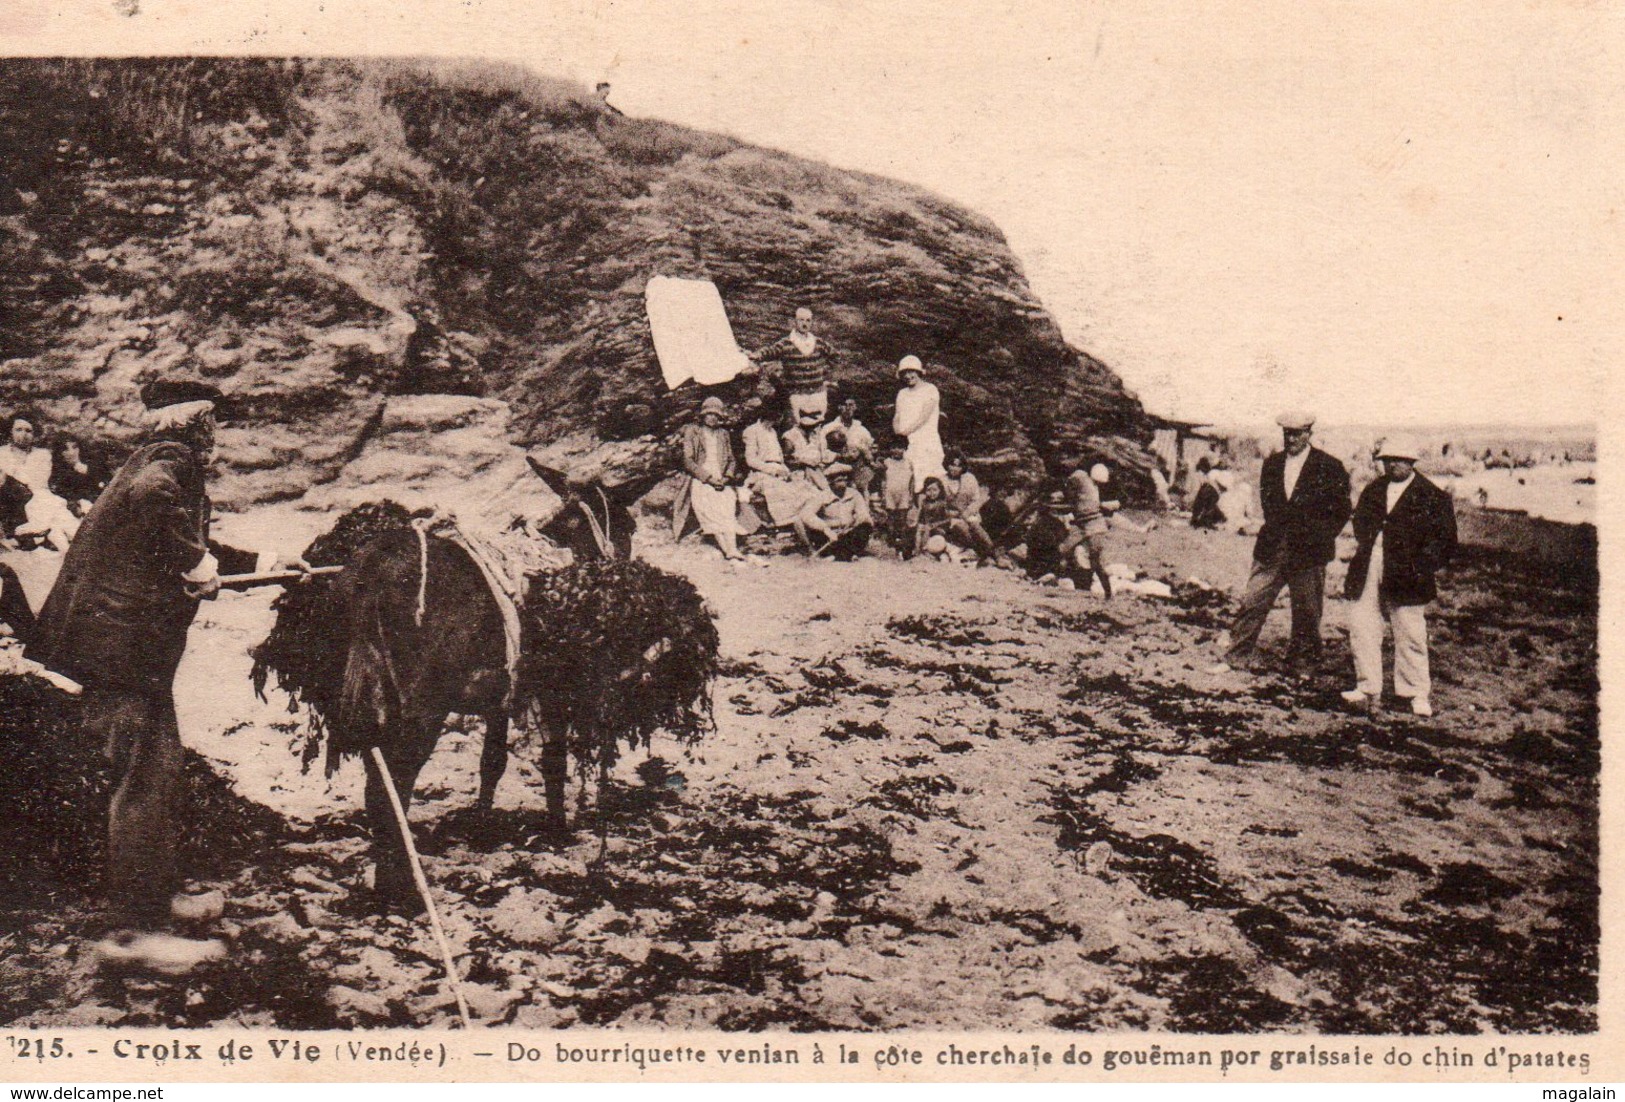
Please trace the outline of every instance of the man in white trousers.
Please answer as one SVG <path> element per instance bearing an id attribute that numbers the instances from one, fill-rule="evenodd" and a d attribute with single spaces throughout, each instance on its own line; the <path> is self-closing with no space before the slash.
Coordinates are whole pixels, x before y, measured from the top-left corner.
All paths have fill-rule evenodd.
<path id="1" fill-rule="evenodd" d="M 1458 545 L 1452 497 L 1414 469 L 1421 449 L 1409 438 L 1396 436 L 1383 443 L 1379 456 L 1385 475 L 1364 488 L 1352 517 L 1358 547 L 1347 574 L 1345 597 L 1353 603 L 1349 613 L 1350 639 L 1357 679 L 1356 687 L 1342 694 L 1345 702 L 1366 707 L 1380 699 L 1383 687 L 1382 647 L 1383 619 L 1389 620 L 1394 640 L 1394 687 L 1396 696 L 1408 700 L 1415 716 L 1432 716 L 1425 608 L 1437 595 L 1434 574 L 1449 562 Z"/>

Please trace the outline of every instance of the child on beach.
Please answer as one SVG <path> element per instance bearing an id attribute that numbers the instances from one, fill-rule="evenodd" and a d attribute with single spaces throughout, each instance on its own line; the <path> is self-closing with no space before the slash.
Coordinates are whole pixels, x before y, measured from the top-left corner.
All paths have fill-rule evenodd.
<path id="1" fill-rule="evenodd" d="M 895 438 L 888 443 L 886 457 L 882 463 L 881 508 L 884 514 L 888 541 L 905 559 L 913 553 L 911 512 L 913 507 L 913 469 L 906 456 L 907 442 L 905 438 Z"/>
<path id="2" fill-rule="evenodd" d="M 954 515 L 943 481 L 935 477 L 928 477 L 925 481 L 917 503 L 912 545 L 916 554 L 928 554 L 934 557 L 951 556 L 951 547 L 946 539 L 954 520 Z"/>

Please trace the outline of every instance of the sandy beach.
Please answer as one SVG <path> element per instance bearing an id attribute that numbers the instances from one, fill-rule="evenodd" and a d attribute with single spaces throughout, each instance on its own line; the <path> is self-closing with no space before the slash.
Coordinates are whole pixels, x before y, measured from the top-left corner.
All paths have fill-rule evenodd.
<path id="1" fill-rule="evenodd" d="M 1146 535 L 1113 533 L 1114 558 L 1175 584 L 1174 599 L 1093 597 L 1035 585 L 1008 571 L 872 559 L 848 565 L 780 557 L 767 569 L 730 570 L 705 546 L 645 540 L 644 557 L 693 579 L 718 615 L 726 666 L 716 688 L 717 730 L 688 757 L 669 744 L 624 760 L 607 799 L 607 861 L 600 871 L 588 788 L 571 838 L 540 833 L 541 786 L 522 739 L 498 798 L 498 822 L 477 831 L 470 816 L 480 743 L 477 723 L 446 736 L 420 782 L 413 816 L 478 1020 L 486 1024 L 819 1029 L 1138 1029 L 1368 1033 L 1591 1030 L 1597 1021 L 1597 743 L 1595 590 L 1549 574 L 1470 554 L 1447 575 L 1432 619 L 1437 718 L 1419 721 L 1393 701 L 1379 715 L 1352 714 L 1336 695 L 1350 680 L 1340 601 L 1329 602 L 1327 669 L 1310 681 L 1204 673 L 1247 565 L 1251 540 L 1164 524 Z M 452 1016 L 426 928 L 369 914 L 355 891 L 366 865 L 356 762 L 330 780 L 299 768 L 302 718 L 252 696 L 246 651 L 268 631 L 270 593 L 262 591 L 205 605 L 177 685 L 184 739 L 247 798 L 278 813 L 250 860 L 197 882 L 226 892 L 233 961 L 180 981 L 98 979 L 79 940 L 96 921 L 76 888 L 1 915 L 0 1020 L 21 1026 L 87 1024 L 324 1026 L 447 1023 Z M 1267 651 L 1285 642 L 1282 611 L 1265 632 Z"/>

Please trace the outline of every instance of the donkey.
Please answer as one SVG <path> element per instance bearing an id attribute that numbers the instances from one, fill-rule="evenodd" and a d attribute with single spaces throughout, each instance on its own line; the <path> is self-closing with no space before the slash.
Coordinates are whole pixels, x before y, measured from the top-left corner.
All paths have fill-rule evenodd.
<path id="1" fill-rule="evenodd" d="M 507 764 L 509 678 L 501 613 L 479 568 L 462 546 L 431 535 L 423 545 L 412 530 L 381 535 L 359 551 L 335 581 L 336 608 L 343 615 L 348 644 L 338 709 L 329 720 L 329 737 L 349 751 L 379 748 L 404 806 L 409 806 L 416 779 L 443 732 L 449 714 L 477 715 L 485 721 L 476 812 L 488 814 Z M 532 460 L 532 468 L 565 505 L 540 533 L 581 560 L 630 557 L 635 523 L 628 506 L 649 487 L 644 483 L 608 487 L 596 482 L 579 485 Z M 415 897 L 409 865 L 376 760 L 367 752 L 365 801 L 376 865 L 376 895 L 380 905 L 409 904 Z M 542 765 L 549 828 L 564 829 L 567 776 L 566 732 L 548 729 L 543 736 Z"/>

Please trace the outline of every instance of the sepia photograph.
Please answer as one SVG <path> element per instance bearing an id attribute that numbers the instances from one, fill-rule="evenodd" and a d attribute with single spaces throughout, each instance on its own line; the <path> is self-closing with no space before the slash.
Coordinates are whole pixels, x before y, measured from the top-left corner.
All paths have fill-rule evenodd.
<path id="1" fill-rule="evenodd" d="M 534 1045 L 557 1076 L 620 1065 L 623 1035 L 709 1038 L 760 1075 L 820 1075 L 797 1038 L 981 1035 L 1010 1043 L 944 1045 L 930 1074 L 1005 1063 L 1099 1047 L 1126 1072 L 1209 1070 L 1201 1040 L 1436 1039 L 1434 1075 L 1480 1075 L 1486 1039 L 1539 1040 L 1542 1078 L 1574 1078 L 1605 1026 L 1599 529 L 1619 244 L 1607 10 L 1582 3 L 1443 7 L 1199 4 L 878 5 L 852 0 L 696 5 L 401 3 L 204 15 L 182 0 L 26 1 L 0 18 L 0 1025 L 22 1037 L 194 1031 L 508 1031 L 473 1055 L 523 1064 Z"/>

